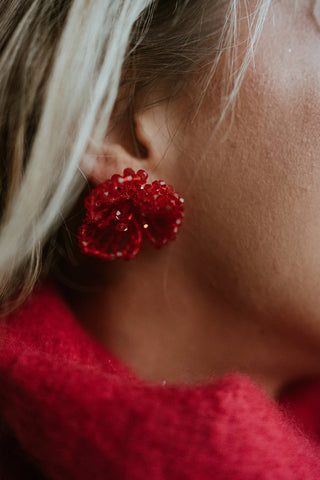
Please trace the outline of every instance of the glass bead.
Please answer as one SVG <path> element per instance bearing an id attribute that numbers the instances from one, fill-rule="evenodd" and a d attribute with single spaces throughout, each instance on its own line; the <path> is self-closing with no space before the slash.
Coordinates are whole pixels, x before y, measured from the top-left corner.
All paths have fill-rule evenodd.
<path id="1" fill-rule="evenodd" d="M 136 173 L 128 168 L 123 171 L 123 176 L 115 174 L 110 179 L 96 187 L 85 200 L 85 205 L 87 212 L 86 217 L 78 232 L 79 245 L 82 252 L 86 254 L 95 256 L 107 260 L 123 259 L 128 260 L 134 257 L 140 250 L 143 238 L 151 242 L 151 244 L 158 248 L 166 244 L 175 238 L 184 215 L 183 204 L 184 200 L 175 192 L 171 186 L 166 185 L 164 181 L 155 181 L 151 184 L 146 184 L 148 175 L 144 170 L 140 170 Z"/>

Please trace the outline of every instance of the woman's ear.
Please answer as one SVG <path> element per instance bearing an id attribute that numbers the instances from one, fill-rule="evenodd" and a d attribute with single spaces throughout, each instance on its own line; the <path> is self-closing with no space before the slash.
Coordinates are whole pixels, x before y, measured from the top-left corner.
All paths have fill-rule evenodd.
<path id="1" fill-rule="evenodd" d="M 169 154 L 170 158 L 170 163 L 173 162 L 172 139 L 172 133 L 167 119 L 171 117 L 168 113 L 168 108 L 161 105 L 157 105 L 139 112 L 131 119 L 127 116 L 117 123 L 115 127 L 107 134 L 103 144 L 99 146 L 91 144 L 82 160 L 80 167 L 90 182 L 95 186 L 111 177 L 114 173 L 121 174 L 125 168 L 131 168 L 136 171 L 142 169 L 147 171 L 151 181 L 158 176 L 166 176 L 164 170 L 166 169 L 164 160 Z"/>
<path id="2" fill-rule="evenodd" d="M 106 135 L 105 139 L 101 145 L 97 145 L 91 142 L 83 159 L 82 159 L 80 167 L 90 182 L 94 185 L 96 185 L 111 177 L 114 173 L 122 174 L 123 170 L 128 167 L 135 170 L 143 168 L 144 159 L 140 152 L 144 149 L 138 145 L 135 134 L 134 121 L 127 116 L 116 122 L 116 124 Z"/>

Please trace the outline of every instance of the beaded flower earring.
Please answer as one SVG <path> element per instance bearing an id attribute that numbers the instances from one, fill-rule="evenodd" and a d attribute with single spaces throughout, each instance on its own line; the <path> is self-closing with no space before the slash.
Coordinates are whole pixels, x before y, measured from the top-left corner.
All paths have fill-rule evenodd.
<path id="1" fill-rule="evenodd" d="M 150 184 L 146 183 L 148 175 L 144 170 L 139 170 L 136 174 L 132 169 L 128 168 L 123 171 L 123 176 L 115 175 L 92 190 L 85 200 L 86 216 L 78 233 L 79 245 L 82 253 L 108 260 L 122 259 L 127 260 L 132 259 L 140 250 L 143 238 L 147 239 L 154 247 L 159 248 L 175 239 L 184 215 L 183 200 L 170 185 L 166 185 L 164 181 L 155 181 Z"/>

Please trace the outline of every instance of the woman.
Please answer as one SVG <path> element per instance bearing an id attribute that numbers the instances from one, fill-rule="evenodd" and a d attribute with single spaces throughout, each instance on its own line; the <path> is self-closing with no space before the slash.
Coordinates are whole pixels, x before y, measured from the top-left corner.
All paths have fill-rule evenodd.
<path id="1" fill-rule="evenodd" d="M 1 37 L 1 222 L 0 249 L 2 308 L 0 363 L 0 408 L 2 423 L 2 478 L 90 479 L 234 479 L 316 479 L 320 477 L 319 419 L 320 384 L 319 249 L 320 231 L 319 168 L 320 8 L 315 0 L 188 0 L 45 0 L 11 0 L 0 7 Z"/>

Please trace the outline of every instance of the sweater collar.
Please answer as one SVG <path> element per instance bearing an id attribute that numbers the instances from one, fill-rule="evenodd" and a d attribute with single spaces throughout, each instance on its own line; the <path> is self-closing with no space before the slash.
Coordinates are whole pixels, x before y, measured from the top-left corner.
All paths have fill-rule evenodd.
<path id="1" fill-rule="evenodd" d="M 272 400 L 246 376 L 235 373 L 197 386 L 148 384 L 144 382 L 117 358 L 102 347 L 85 332 L 62 298 L 53 282 L 49 281 L 38 288 L 26 303 L 9 317 L 2 329 L 2 339 L 0 351 L 0 412 L 24 449 L 31 454 L 47 477 L 53 479 L 68 479 L 159 480 L 195 480 L 224 479 L 243 480 L 276 478 L 280 480 L 313 480 L 320 478 L 320 416 L 318 407 L 320 400 L 320 381 L 316 379 L 288 395 L 279 404 Z"/>

